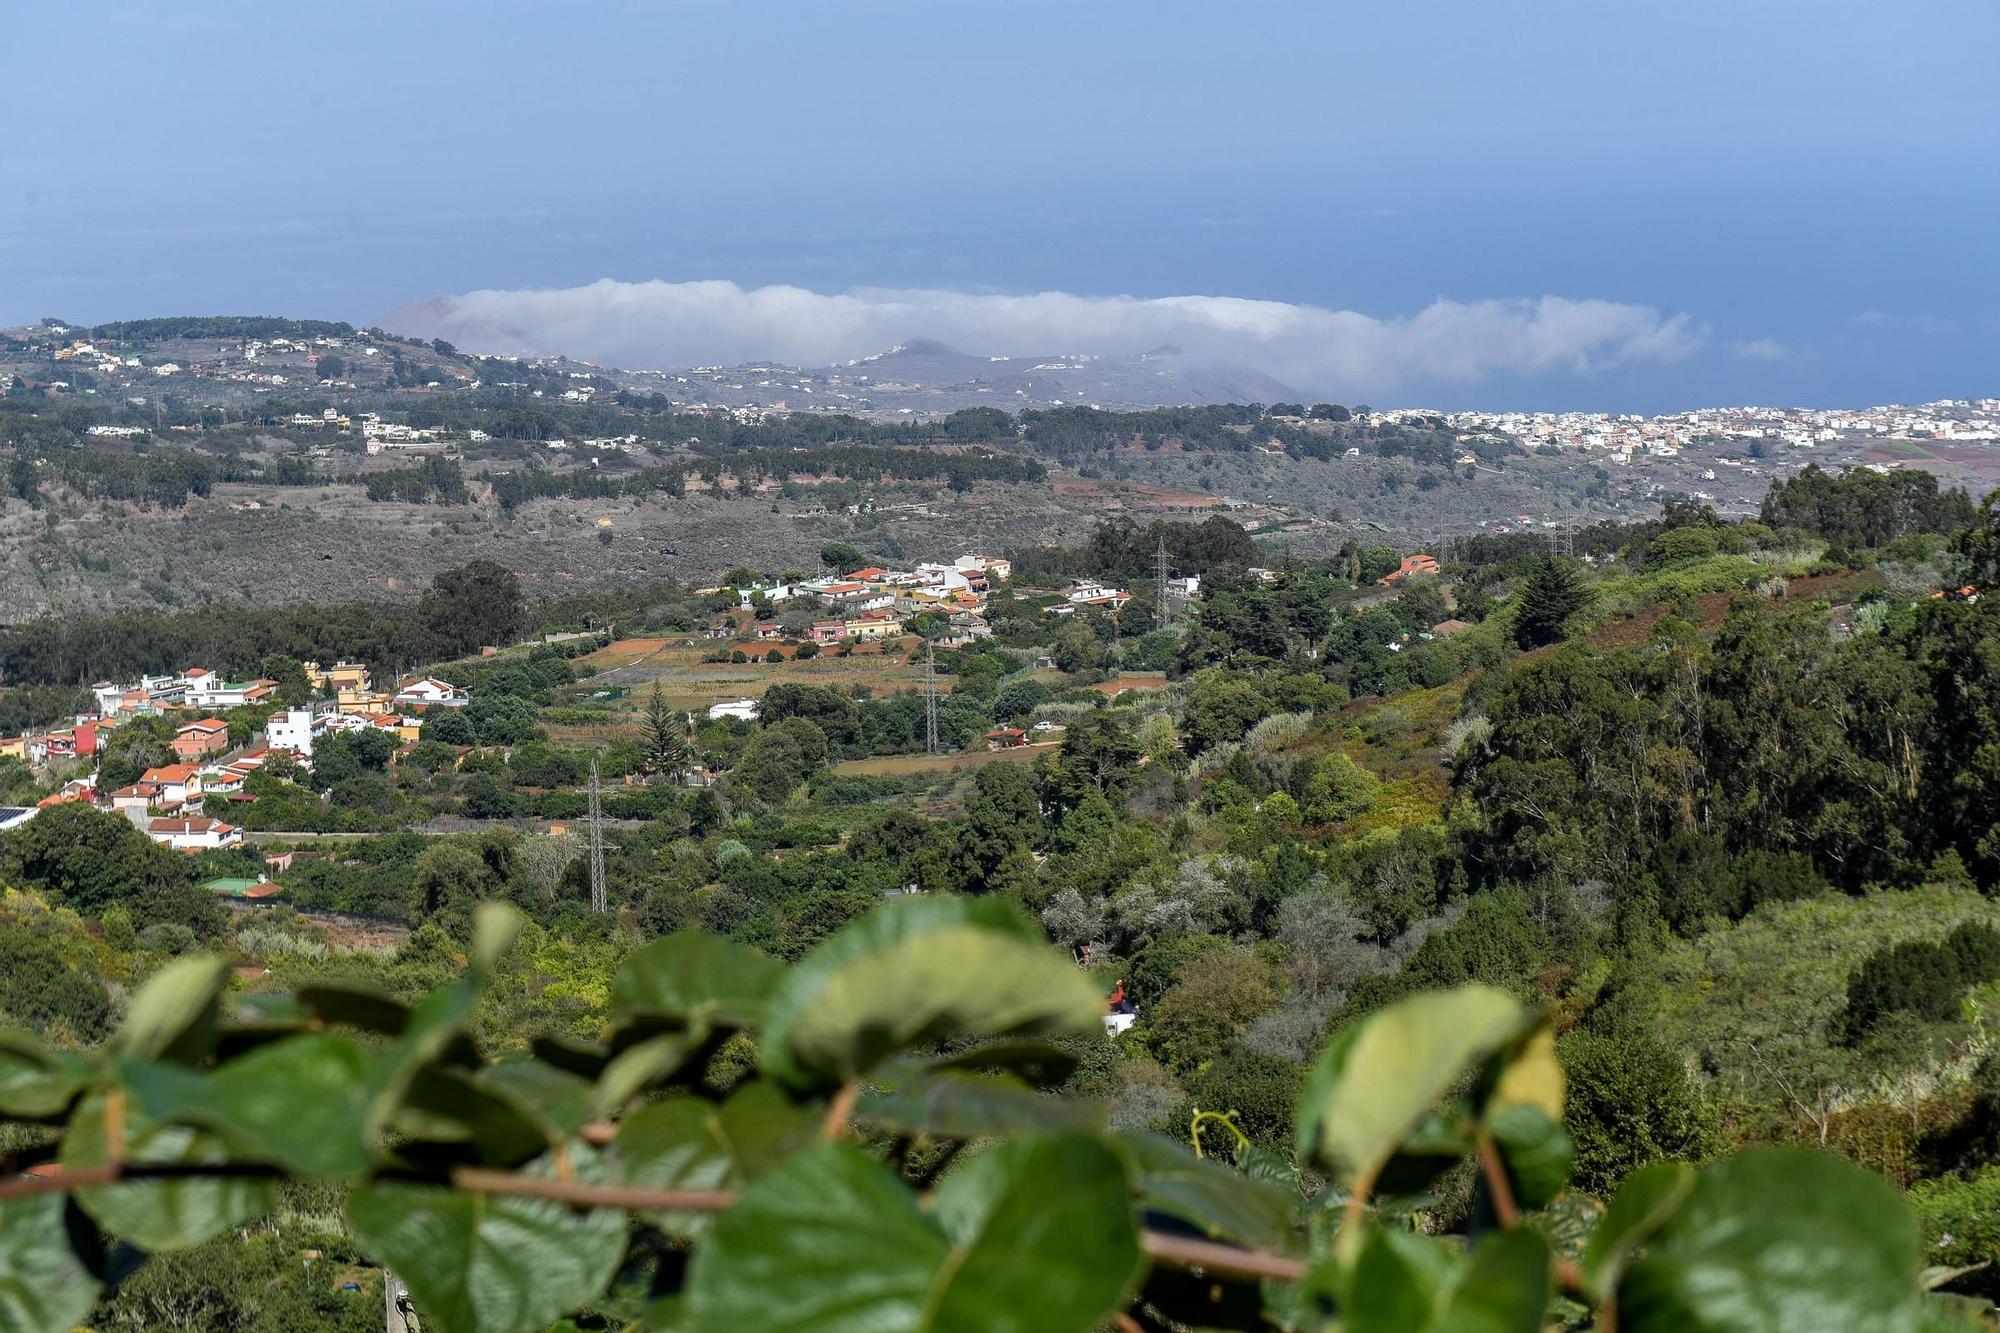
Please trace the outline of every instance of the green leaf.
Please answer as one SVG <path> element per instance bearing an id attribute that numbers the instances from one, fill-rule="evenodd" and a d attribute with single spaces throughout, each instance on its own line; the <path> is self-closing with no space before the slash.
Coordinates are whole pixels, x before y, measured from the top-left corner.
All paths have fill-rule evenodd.
<path id="1" fill-rule="evenodd" d="M 1047 1041 L 1015 1040 L 982 1043 L 967 1049 L 939 1057 L 931 1062 L 931 1067 L 938 1069 L 961 1069 L 979 1072 L 1012 1073 L 1035 1087 L 1051 1087 L 1066 1080 L 1078 1066 L 1077 1055 L 1063 1047 Z"/>
<path id="2" fill-rule="evenodd" d="M 888 1330 L 965 1330 L 976 1333 L 1083 1333 L 1122 1304 L 1141 1261 L 1123 1171 L 1116 1157 L 1091 1137 L 1065 1136 L 1008 1143 L 959 1166 L 938 1185 L 934 1218 L 924 1217 L 907 1189 L 887 1168 L 845 1144 L 821 1144 L 788 1160 L 717 1219 L 689 1270 L 687 1317 L 693 1333 L 754 1328 L 772 1333 L 884 1333 Z"/>
<path id="3" fill-rule="evenodd" d="M 489 974 L 518 937 L 527 919 L 520 911 L 505 903 L 489 900 L 478 904 L 474 911 L 472 939 L 469 954 L 470 970 L 476 974 Z"/>
<path id="4" fill-rule="evenodd" d="M 1534 1108 L 1552 1120 L 1560 1120 L 1565 1110 L 1565 1079 L 1557 1054 L 1553 1026 L 1543 1020 L 1524 1035 L 1516 1039 L 1499 1069 L 1486 1103 L 1489 1112 L 1519 1106 Z"/>
<path id="5" fill-rule="evenodd" d="M 1804 1149 L 1751 1149 L 1700 1169 L 1686 1198 L 1666 1219 L 1616 1285 L 1618 1325 L 1629 1333 L 1804 1333 L 1841 1328 L 1896 1333 L 1917 1328 L 1922 1310 L 1919 1290 L 1920 1248 L 1917 1227 L 1895 1188 L 1876 1175 L 1832 1156 Z"/>
<path id="6" fill-rule="evenodd" d="M 346 1176 L 366 1171 L 373 1161 L 373 1146 L 366 1124 L 368 1089 L 377 1059 L 345 1035 L 321 1032 L 294 1036 L 260 1047 L 221 1066 L 214 1074 L 200 1075 L 174 1065 L 128 1062 L 120 1067 L 121 1078 L 145 1113 L 155 1121 L 193 1124 L 220 1132 L 240 1158 L 273 1164 L 300 1175 Z"/>
<path id="7" fill-rule="evenodd" d="M 1554 1199 L 1568 1183 L 1574 1159 L 1574 1146 L 1562 1123 L 1534 1105 L 1519 1103 L 1502 1107 L 1490 1113 L 1485 1126 L 1495 1141 L 1513 1184 L 1518 1202 L 1525 1207 L 1538 1207 Z"/>
<path id="8" fill-rule="evenodd" d="M 480 1160 L 491 1165 L 510 1166 L 528 1160 L 551 1146 L 543 1125 L 511 1099 L 475 1080 L 467 1071 L 445 1066 L 429 1066 L 417 1072 L 391 1122 L 399 1140 L 395 1153 L 399 1159 L 420 1164 L 437 1156 L 433 1145 L 470 1145 Z"/>
<path id="9" fill-rule="evenodd" d="M 1448 1246 L 1434 1238 L 1370 1223 L 1365 1228 L 1342 1286 L 1341 1312 L 1344 1317 L 1344 1333 L 1408 1333 L 1432 1328 L 1444 1309 L 1448 1291 L 1459 1276 L 1461 1260 Z"/>
<path id="10" fill-rule="evenodd" d="M 663 1033 L 649 1037 L 623 1049 L 605 1063 L 592 1091 L 592 1104 L 597 1115 L 614 1116 L 636 1095 L 660 1085 L 693 1064 L 697 1055 L 708 1049 L 712 1035 L 704 1023 L 689 1030 Z"/>
<path id="11" fill-rule="evenodd" d="M 592 1083 L 573 1074 L 536 1060 L 517 1060 L 484 1068 L 475 1079 L 482 1087 L 512 1104 L 520 1113 L 536 1122 L 552 1143 L 570 1137 L 593 1115 Z"/>
<path id="12" fill-rule="evenodd" d="M 1089 1329 L 1124 1304 L 1142 1268 L 1137 1229 L 1122 1161 L 1094 1136 L 1072 1135 L 1008 1141 L 974 1157 L 947 1173 L 936 1189 L 934 1215 L 952 1241 L 956 1268 L 947 1268 L 930 1307 L 934 1327 L 1006 1330 Z"/>
<path id="13" fill-rule="evenodd" d="M 130 1059 L 193 1063 L 212 1052 L 218 1024 L 220 994 L 228 975 L 227 962 L 219 957 L 202 956 L 177 959 L 149 978 L 132 998 L 124 1025 L 111 1044 L 112 1053 Z"/>
<path id="14" fill-rule="evenodd" d="M 959 1036 L 1029 1037 L 1098 1031 L 1103 1003 L 1098 990 L 1015 909 L 996 899 L 912 898 L 885 905 L 826 940 L 788 972 L 768 1011 L 762 1049 L 762 1066 L 768 1074 L 796 1086 L 823 1086 L 853 1080 L 902 1048 Z"/>
<path id="15" fill-rule="evenodd" d="M 374 988 L 357 985 L 315 984 L 300 987 L 297 992 L 298 1001 L 304 1010 L 323 1023 L 344 1025 L 389 1036 L 401 1036 L 411 1020 L 411 1009 L 407 1004 Z"/>
<path id="16" fill-rule="evenodd" d="M 59 1193 L 0 1201 L 0 1333 L 60 1333 L 84 1322 L 95 1304 L 100 1284 L 87 1265 L 78 1257 L 67 1230 L 65 1198 Z"/>
<path id="17" fill-rule="evenodd" d="M 607 1177 L 618 1182 L 653 1189 L 706 1190 L 739 1188 L 762 1177 L 787 1157 L 814 1141 L 819 1115 L 815 1108 L 793 1104 L 768 1082 L 754 1081 L 744 1084 L 720 1105 L 694 1096 L 671 1097 L 647 1104 L 623 1122 L 604 1159 Z M 669 1234 L 693 1238 L 707 1229 L 710 1214 L 657 1210 L 647 1216 Z"/>
<path id="18" fill-rule="evenodd" d="M 476 966 L 464 978 L 429 993 L 412 1009 L 407 1024 L 381 1066 L 371 1091 L 367 1121 L 372 1134 L 386 1126 L 413 1082 L 427 1066 L 443 1061 L 470 1066 L 479 1064 L 478 1055 L 464 1032 L 489 976 L 486 968 Z"/>
<path id="19" fill-rule="evenodd" d="M 583 1078 L 596 1081 L 611 1056 L 609 1048 L 600 1043 L 586 1041 L 557 1034 L 538 1034 L 530 1039 L 530 1049 L 537 1059 Z"/>
<path id="20" fill-rule="evenodd" d="M 1082 1100 L 1059 1098 L 1032 1090 L 1007 1077 L 948 1071 L 924 1075 L 898 1088 L 872 1090 L 858 1100 L 855 1117 L 889 1130 L 957 1139 L 1094 1128 L 1103 1124 L 1103 1106 Z"/>
<path id="21" fill-rule="evenodd" d="M 87 1062 L 69 1053 L 57 1053 L 26 1032 L 0 1031 L 0 1115 L 15 1119 L 36 1120 L 61 1116 L 81 1091 L 90 1072 Z"/>
<path id="22" fill-rule="evenodd" d="M 784 973 L 783 964 L 747 946 L 697 930 L 685 930 L 654 941 L 631 954 L 619 968 L 611 987 L 609 1008 L 614 1029 L 645 1021 L 680 1028 L 702 1025 L 712 1028 L 743 1028 L 761 1023 L 768 1000 Z"/>
<path id="23" fill-rule="evenodd" d="M 1544 1326 L 1551 1293 L 1549 1248 L 1541 1236 L 1522 1228 L 1487 1234 L 1473 1250 L 1470 1263 L 1452 1289 L 1447 1306 L 1433 1326 L 1437 1333 L 1538 1333 Z"/>
<path id="24" fill-rule="evenodd" d="M 579 1212 L 554 1201 L 493 1196 L 436 1185 L 380 1181 L 353 1190 L 347 1200 L 347 1218 L 356 1238 L 375 1260 L 396 1273 L 408 1286 L 426 1329 L 445 1333 L 497 1333 L 543 1327 L 595 1299 L 605 1289 L 624 1252 L 627 1225 L 623 1213 L 608 1208 Z M 571 1146 L 570 1157 L 578 1180 L 599 1180 L 596 1156 L 580 1144 Z M 545 1155 L 526 1169 L 526 1174 L 547 1178 L 553 1174 L 552 1158 Z"/>
<path id="25" fill-rule="evenodd" d="M 1601 1300 L 1610 1296 L 1632 1254 L 1664 1224 L 1695 1187 L 1695 1170 L 1682 1162 L 1665 1160 L 1651 1163 L 1633 1172 L 1619 1189 L 1591 1236 L 1581 1263 L 1588 1283 Z"/>
<path id="26" fill-rule="evenodd" d="M 799 1153 L 743 1194 L 732 1208 L 716 1217 L 690 1265 L 684 1314 L 691 1333 L 736 1333 L 753 1328 L 765 1333 L 883 1333 L 924 1328 L 932 1287 L 952 1250 L 943 1233 L 919 1211 L 911 1194 L 887 1168 L 849 1145 L 824 1143 Z"/>
<path id="27" fill-rule="evenodd" d="M 1498 989 L 1472 984 L 1453 990 L 1417 994 L 1363 1019 L 1339 1034 L 1314 1064 L 1299 1105 L 1298 1140 L 1301 1153 L 1334 1169 L 1345 1183 L 1371 1182 L 1407 1134 L 1428 1115 L 1444 1092 L 1472 1067 L 1526 1032 L 1530 1019 L 1518 1002 Z"/>
<path id="28" fill-rule="evenodd" d="M 1542 1328 L 1550 1294 L 1548 1246 L 1536 1233 L 1522 1229 L 1488 1234 L 1465 1258 L 1437 1239 L 1370 1222 L 1340 1288 L 1344 1333 L 1537 1333 Z"/>
<path id="29" fill-rule="evenodd" d="M 151 1252 L 184 1249 L 200 1244 L 271 1208 L 277 1194 L 273 1180 L 237 1177 L 192 1177 L 124 1182 L 83 1188 L 74 1192 L 82 1208 L 109 1232 Z M 138 1107 L 127 1105 L 124 1115 L 124 1160 L 149 1164 L 217 1165 L 232 1161 L 221 1138 L 207 1129 L 153 1123 Z M 58 1156 L 66 1171 L 101 1165 L 106 1161 L 105 1093 L 87 1095 L 72 1116 Z"/>
<path id="30" fill-rule="evenodd" d="M 1299 1201 L 1292 1189 L 1270 1177 L 1253 1176 L 1212 1159 L 1198 1159 L 1174 1141 L 1149 1133 L 1118 1134 L 1111 1143 L 1123 1156 L 1144 1210 L 1180 1220 L 1211 1238 L 1274 1252 L 1295 1251 Z M 1260 1171 L 1268 1164 L 1257 1158 Z"/>

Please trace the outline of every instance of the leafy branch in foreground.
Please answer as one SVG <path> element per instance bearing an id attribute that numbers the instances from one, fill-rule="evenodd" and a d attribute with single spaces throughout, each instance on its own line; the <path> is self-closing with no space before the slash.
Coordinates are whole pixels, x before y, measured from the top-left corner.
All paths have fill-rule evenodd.
<path id="1" fill-rule="evenodd" d="M 1107 1131 L 1099 1106 L 1054 1095 L 1077 1041 L 1101 1040 L 1101 995 L 1013 909 L 994 900 L 935 898 L 893 902 L 855 923 L 789 969 L 743 946 L 690 931 L 639 949 L 617 974 L 602 1042 L 538 1039 L 530 1051 L 483 1057 L 467 1027 L 518 922 L 505 908 L 480 910 L 465 976 L 411 1006 L 371 991 L 320 984 L 225 1013 L 226 967 L 214 959 L 177 961 L 142 986 L 115 1040 L 89 1056 L 52 1050 L 23 1034 L 0 1034 L 0 1114 L 43 1136 L 0 1180 L 0 1331 L 69 1329 L 145 1254 L 194 1247 L 268 1211 L 288 1178 L 340 1181 L 352 1235 L 407 1285 L 428 1327 L 458 1333 L 541 1328 L 573 1315 L 592 1326 L 660 1330 L 1086 1330 L 1094 1327 L 1501 1331 L 1591 1324 L 1629 1329 L 1938 1329 L 1978 1315 L 1923 1294 L 1915 1226 L 1890 1185 L 1837 1159 L 1801 1151 L 1756 1151 L 1699 1168 L 1664 1162 L 1637 1172 L 1606 1208 L 1565 1195 L 1570 1156 L 1552 1028 L 1505 993 L 1479 986 L 1412 997 L 1339 1032 L 1315 1064 L 1299 1107 L 1296 1163 L 1239 1138 L 1233 1162 L 1201 1157 L 1159 1136 Z M 1469 1159 L 1480 1181 L 1469 1235 L 1428 1236 L 1410 1224 L 1433 1181 Z"/>

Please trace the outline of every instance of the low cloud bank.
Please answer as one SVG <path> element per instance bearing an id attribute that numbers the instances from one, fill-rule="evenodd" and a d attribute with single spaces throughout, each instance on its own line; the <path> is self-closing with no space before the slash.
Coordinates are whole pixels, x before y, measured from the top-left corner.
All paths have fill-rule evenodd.
<path id="1" fill-rule="evenodd" d="M 1254 368 L 1306 392 L 1365 397 L 1408 384 L 1474 383 L 1495 376 L 1591 373 L 1624 364 L 1677 362 L 1697 349 L 1703 334 L 1688 316 L 1622 302 L 1556 297 L 1465 302 L 1441 299 L 1408 317 L 1384 318 L 1308 305 L 1215 296 L 1083 296 L 1062 292 L 1004 295 L 923 289 L 862 288 L 836 294 L 783 285 L 746 289 L 728 281 L 629 282 L 604 279 L 581 287 L 549 290 L 486 290 L 406 307 L 383 319 L 391 330 L 445 338 L 471 351 L 560 354 L 633 369 L 759 360 L 820 367 L 861 358 L 916 339 L 932 339 L 980 355 L 1135 354 L 1169 344 L 1197 361 Z"/>

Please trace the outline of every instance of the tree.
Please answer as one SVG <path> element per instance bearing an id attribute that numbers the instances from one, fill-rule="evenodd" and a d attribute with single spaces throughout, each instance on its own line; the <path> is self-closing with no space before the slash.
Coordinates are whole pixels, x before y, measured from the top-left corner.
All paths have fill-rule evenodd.
<path id="1" fill-rule="evenodd" d="M 1270 710 L 1264 698 L 1248 680 L 1219 671 L 1211 670 L 1199 673 L 1189 691 L 1183 722 L 1188 753 L 1196 755 L 1222 744 L 1241 740 L 1251 727 Z"/>
<path id="2" fill-rule="evenodd" d="M 1663 1158 L 1697 1161 L 1716 1148 L 1719 1137 L 1713 1114 L 1690 1081 L 1683 1059 L 1641 1025 L 1629 1023 L 1610 1036 L 1583 1029 L 1566 1035 L 1558 1046 L 1566 1076 L 1564 1119 L 1576 1147 L 1576 1185 L 1586 1192 L 1607 1198 L 1633 1170 Z"/>
<path id="3" fill-rule="evenodd" d="M 1162 1055 L 1173 1068 L 1193 1069 L 1228 1052 L 1257 1017 L 1273 1007 L 1278 999 L 1268 965 L 1246 949 L 1231 949 L 1201 956 L 1185 964 L 1146 1020 L 1149 1028 L 1157 1034 Z"/>
<path id="4" fill-rule="evenodd" d="M 1088 625 L 1073 616 L 1065 619 L 1052 638 L 1051 655 L 1057 669 L 1073 674 L 1093 669 L 1100 664 L 1102 654 L 1100 644 Z"/>
<path id="5" fill-rule="evenodd" d="M 645 767 L 649 772 L 679 779 L 690 761 L 691 753 L 686 737 L 685 721 L 680 713 L 669 706 L 659 683 L 655 681 L 649 694 L 642 723 L 641 744 Z"/>
<path id="6" fill-rule="evenodd" d="M 167 725 L 162 719 L 140 718 L 128 721 L 111 731 L 99 756 L 98 778 L 99 790 L 108 793 L 133 784 L 149 769 L 172 763 L 173 753 L 165 735 Z"/>
<path id="7" fill-rule="evenodd" d="M 436 743 L 447 746 L 469 746 L 477 743 L 478 738 L 471 722 L 465 715 L 466 709 L 439 709 L 429 714 L 420 726 L 421 740 L 426 743 Z"/>
<path id="8" fill-rule="evenodd" d="M 1589 603 L 1592 595 L 1572 561 L 1545 555 L 1523 586 L 1514 626 L 1514 636 L 1519 647 L 1529 649 L 1560 641 L 1565 635 L 1566 622 Z"/>
<path id="9" fill-rule="evenodd" d="M 259 669 L 261 677 L 278 682 L 277 701 L 287 707 L 297 707 L 308 703 L 313 697 L 313 689 L 302 663 L 295 657 L 282 654 L 271 654 L 262 659 Z"/>
<path id="10" fill-rule="evenodd" d="M 467 842 L 456 838 L 433 843 L 416 859 L 411 876 L 411 906 L 414 919 L 421 923 L 439 917 L 456 926 L 468 920 L 474 904 L 492 895 L 498 886 L 492 869 L 485 858 Z"/>
<path id="11" fill-rule="evenodd" d="M 857 547 L 847 542 L 830 542 L 823 545 L 820 551 L 820 560 L 837 573 L 846 573 L 864 567 L 867 556 Z"/>
<path id="12" fill-rule="evenodd" d="M 489 560 L 475 560 L 439 573 L 419 601 L 419 617 L 432 637 L 434 649 L 439 657 L 453 657 L 473 652 L 485 645 L 502 645 L 512 642 L 521 629 L 522 599 L 519 581 L 515 573 Z"/>

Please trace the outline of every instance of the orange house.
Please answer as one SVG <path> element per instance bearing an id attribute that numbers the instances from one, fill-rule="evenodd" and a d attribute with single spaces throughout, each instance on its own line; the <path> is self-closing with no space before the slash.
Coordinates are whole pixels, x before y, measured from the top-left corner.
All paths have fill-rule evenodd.
<path id="1" fill-rule="evenodd" d="M 176 756 L 184 762 L 192 762 L 205 756 L 227 750 L 229 742 L 228 724 L 216 718 L 207 718 L 179 727 L 171 744 Z"/>

